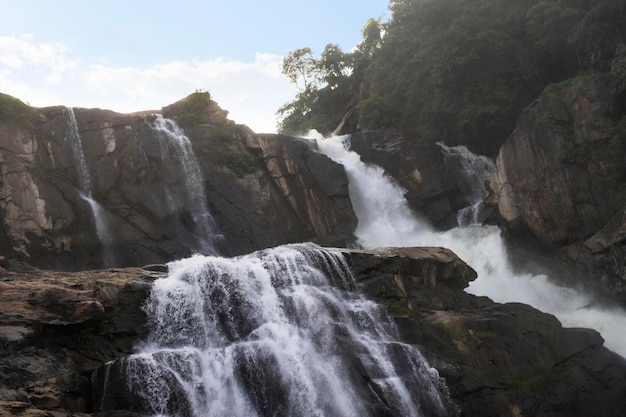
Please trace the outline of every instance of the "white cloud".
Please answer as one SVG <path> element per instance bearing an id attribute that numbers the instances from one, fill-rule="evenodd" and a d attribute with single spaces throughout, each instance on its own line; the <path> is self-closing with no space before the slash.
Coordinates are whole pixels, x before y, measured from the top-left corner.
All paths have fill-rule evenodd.
<path id="1" fill-rule="evenodd" d="M 229 111 L 229 118 L 249 126 L 257 132 L 274 132 L 276 123 L 275 110 L 295 96 L 296 90 L 281 73 L 282 56 L 259 53 L 251 63 L 224 59 L 185 61 L 173 61 L 142 68 L 94 64 L 86 66 L 63 45 L 38 42 L 31 36 L 18 37 L 0 37 L 0 92 L 13 95 L 36 106 L 65 105 L 76 107 L 94 107 L 105 108 L 120 112 L 131 112 L 143 110 L 155 110 L 172 103 L 199 89 L 210 91 L 213 99 L 224 109 Z"/>
<path id="2" fill-rule="evenodd" d="M 21 37 L 0 36 L 0 64 L 10 69 L 17 70 L 23 69 L 27 65 L 43 68 L 50 72 L 50 79 L 57 83 L 60 79 L 60 75 L 73 69 L 79 65 L 79 60 L 74 58 L 68 57 L 71 51 L 64 45 L 57 43 L 49 43 L 35 42 L 33 35 L 25 35 Z"/>

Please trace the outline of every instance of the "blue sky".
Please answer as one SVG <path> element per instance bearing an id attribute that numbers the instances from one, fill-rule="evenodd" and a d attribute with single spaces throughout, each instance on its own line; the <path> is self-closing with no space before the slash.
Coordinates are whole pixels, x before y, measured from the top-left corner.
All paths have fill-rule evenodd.
<path id="1" fill-rule="evenodd" d="M 259 133 L 275 131 L 277 108 L 294 97 L 296 90 L 280 72 L 281 59 L 290 51 L 308 45 L 317 57 L 328 43 L 338 44 L 347 52 L 361 40 L 361 30 L 369 18 L 389 18 L 388 0 L 319 0 L 315 1 L 279 0 L 165 1 L 119 0 L 2 0 L 0 19 L 0 92 L 12 95 L 35 106 L 64 105 L 79 107 L 100 107 L 122 112 L 158 109 L 182 98 L 197 89 L 208 90 L 221 107 L 229 111 L 231 120 L 246 124 Z"/>

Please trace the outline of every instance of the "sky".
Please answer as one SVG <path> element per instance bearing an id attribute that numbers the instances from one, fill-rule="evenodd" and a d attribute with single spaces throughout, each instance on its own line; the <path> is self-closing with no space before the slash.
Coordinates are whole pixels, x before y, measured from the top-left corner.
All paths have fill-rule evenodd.
<path id="1" fill-rule="evenodd" d="M 295 97 L 297 90 L 281 72 L 282 59 L 292 50 L 309 46 L 317 58 L 328 43 L 338 44 L 346 53 L 362 40 L 361 31 L 369 18 L 389 19 L 388 0 L 264 0 L 147 1 L 141 0 L 0 0 L 0 93 L 8 94 L 36 107 L 63 105 L 74 107 L 103 108 L 123 113 L 159 109 L 183 98 L 197 90 L 209 91 L 212 97 L 236 123 L 246 124 L 257 133 L 270 133 L 276 131 L 276 109 Z"/>

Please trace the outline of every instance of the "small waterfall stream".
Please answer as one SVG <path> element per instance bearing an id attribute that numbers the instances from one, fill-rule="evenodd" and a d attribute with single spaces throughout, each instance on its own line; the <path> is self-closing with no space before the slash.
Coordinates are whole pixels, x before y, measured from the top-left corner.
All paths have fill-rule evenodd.
<path id="1" fill-rule="evenodd" d="M 476 155 L 471 152 L 464 146 L 449 147 L 440 142 L 436 144 L 442 149 L 444 156 L 444 160 L 449 170 L 455 173 L 458 178 L 457 182 L 459 187 L 467 197 L 466 197 L 468 205 L 457 212 L 457 225 L 463 227 L 480 225 L 485 221 L 484 208 L 484 199 L 488 196 L 488 192 L 485 186 L 486 177 L 497 170 L 495 165 L 491 159 L 481 155 Z"/>
<path id="2" fill-rule="evenodd" d="M 626 358 L 626 313 L 622 309 L 597 307 L 589 296 L 576 290 L 557 285 L 546 275 L 522 274 L 515 272 L 509 261 L 500 228 L 493 226 L 458 227 L 442 233 L 433 231 L 429 224 L 411 212 L 404 197 L 404 191 L 385 175 L 381 168 L 364 164 L 358 154 L 349 150 L 349 137 L 338 137 L 330 139 L 317 139 L 319 151 L 344 166 L 349 180 L 349 191 L 359 222 L 355 233 L 359 244 L 366 248 L 386 246 L 441 246 L 449 248 L 476 270 L 479 276 L 467 289 L 468 293 L 487 296 L 497 302 L 521 302 L 555 315 L 566 327 L 583 327 L 595 329 L 605 338 L 605 346 Z M 468 155 L 465 151 L 460 152 L 457 148 L 456 155 Z"/>
<path id="3" fill-rule="evenodd" d="M 117 266 L 118 262 L 113 250 L 113 239 L 111 235 L 106 211 L 92 196 L 92 186 L 80 135 L 76 119 L 73 109 L 70 107 L 66 109 L 66 132 L 65 141 L 70 147 L 72 156 L 76 169 L 77 180 L 80 188 L 79 192 L 82 199 L 87 202 L 90 208 L 96 231 L 102 250 L 102 260 L 104 268 L 109 267 Z"/>
<path id="4" fill-rule="evenodd" d="M 455 416 L 457 411 L 446 401 L 445 386 L 435 370 L 428 365 L 416 347 L 398 342 L 395 328 L 385 314 L 386 309 L 358 294 L 352 273 L 341 254 L 310 245 L 287 245 L 236 258 L 224 258 L 198 255 L 169 264 L 169 277 L 156 281 L 145 307 L 150 333 L 139 353 L 111 363 L 94 374 L 95 400 L 101 409 L 119 408 L 145 410 L 156 415 L 215 417 L 291 416 L 295 417 L 372 416 Z M 130 390 L 132 398 L 125 403 L 123 390 Z"/>
<path id="5" fill-rule="evenodd" d="M 172 153 L 171 158 L 175 158 L 181 166 L 184 190 L 176 190 L 176 198 L 188 211 L 191 217 L 189 225 L 180 228 L 181 236 L 188 235 L 188 245 L 195 252 L 206 254 L 217 254 L 215 247 L 219 235 L 215 233 L 216 227 L 214 220 L 209 211 L 201 170 L 189 139 L 173 120 L 167 119 L 157 114 L 152 127 L 157 134 L 164 152 L 163 159 L 166 154 Z"/>

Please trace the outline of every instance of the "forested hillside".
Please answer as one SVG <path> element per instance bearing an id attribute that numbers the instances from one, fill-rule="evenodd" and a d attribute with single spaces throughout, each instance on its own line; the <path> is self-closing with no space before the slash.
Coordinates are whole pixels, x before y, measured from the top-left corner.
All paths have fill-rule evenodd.
<path id="1" fill-rule="evenodd" d="M 327 135 L 335 130 L 345 133 L 374 128 L 391 127 L 420 140 L 430 142 L 443 140 L 451 144 L 465 144 L 476 151 L 495 156 L 500 145 L 512 131 L 521 110 L 535 99 L 546 86 L 576 77 L 609 71 L 622 80 L 626 72 L 626 0 L 390 0 L 391 17 L 385 23 L 371 18 L 363 28 L 363 41 L 352 51 L 342 51 L 337 45 L 329 44 L 318 58 L 306 47 L 289 53 L 282 70 L 301 88 L 299 94 L 279 110 L 279 128 L 283 133 L 300 134 L 314 128 Z"/>

